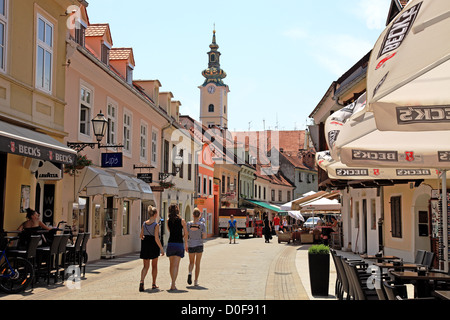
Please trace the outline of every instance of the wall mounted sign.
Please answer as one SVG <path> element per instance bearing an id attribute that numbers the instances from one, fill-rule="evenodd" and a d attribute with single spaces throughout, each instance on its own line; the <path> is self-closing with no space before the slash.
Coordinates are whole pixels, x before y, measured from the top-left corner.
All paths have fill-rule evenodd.
<path id="1" fill-rule="evenodd" d="M 122 162 L 123 154 L 120 152 L 116 153 L 102 153 L 101 163 L 101 167 L 122 167 Z"/>

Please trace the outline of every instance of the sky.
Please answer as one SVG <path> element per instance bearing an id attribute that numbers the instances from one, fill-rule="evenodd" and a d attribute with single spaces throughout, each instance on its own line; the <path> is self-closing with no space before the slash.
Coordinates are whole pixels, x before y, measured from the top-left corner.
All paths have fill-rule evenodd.
<path id="1" fill-rule="evenodd" d="M 318 1 L 296 0 L 230 0 L 226 1 L 182 0 L 166 0 L 162 1 L 146 0 L 88 0 L 89 5 L 87 9 L 90 24 L 109 23 L 114 47 L 132 47 L 135 59 L 134 80 L 158 79 L 162 85 L 159 91 L 170 91 L 181 102 L 180 113 L 199 120 L 200 98 L 199 86 L 203 84 L 204 79 L 200 72 L 207 68 L 209 46 L 212 40 L 214 26 L 221 56 L 221 68 L 228 74 L 224 81 L 229 87 L 228 106 L 228 128 L 233 131 L 260 130 L 304 130 L 311 121 L 309 116 L 326 92 L 330 85 L 370 51 L 384 28 L 391 0 L 326 0 Z"/>

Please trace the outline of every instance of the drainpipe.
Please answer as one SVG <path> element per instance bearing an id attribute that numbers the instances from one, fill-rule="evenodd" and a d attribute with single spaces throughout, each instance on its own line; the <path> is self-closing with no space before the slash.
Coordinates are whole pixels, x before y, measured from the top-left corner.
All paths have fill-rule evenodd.
<path id="1" fill-rule="evenodd" d="M 446 273 L 449 271 L 448 258 L 449 260 L 448 247 L 448 220 L 447 193 L 447 177 L 446 179 L 447 170 L 442 170 L 442 203 L 443 233 L 443 237 L 444 259 L 444 270 Z"/>

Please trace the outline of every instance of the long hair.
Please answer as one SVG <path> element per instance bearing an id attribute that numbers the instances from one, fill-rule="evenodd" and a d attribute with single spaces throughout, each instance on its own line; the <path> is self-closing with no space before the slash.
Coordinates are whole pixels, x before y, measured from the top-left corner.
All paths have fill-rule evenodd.
<path id="1" fill-rule="evenodd" d="M 180 219 L 179 214 L 179 209 L 178 205 L 174 204 L 173 204 L 171 205 L 170 205 L 168 210 L 169 212 L 169 220 L 173 220 Z"/>
<path id="2" fill-rule="evenodd" d="M 37 212 L 36 211 L 32 209 L 28 208 L 27 207 L 26 212 L 27 212 L 26 217 L 29 220 L 31 220 L 33 215 Z"/>
<path id="3" fill-rule="evenodd" d="M 157 213 L 157 209 L 154 207 L 150 205 L 148 207 L 147 213 L 148 211 L 149 217 L 152 217 L 156 215 Z"/>

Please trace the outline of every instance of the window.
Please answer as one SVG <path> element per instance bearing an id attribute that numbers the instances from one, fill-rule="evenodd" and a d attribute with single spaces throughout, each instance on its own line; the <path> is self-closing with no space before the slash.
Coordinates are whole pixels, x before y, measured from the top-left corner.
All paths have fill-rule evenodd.
<path id="1" fill-rule="evenodd" d="M 371 228 L 372 230 L 376 230 L 377 223 L 376 218 L 376 201 L 375 199 L 371 199 Z"/>
<path id="2" fill-rule="evenodd" d="M 79 197 L 78 202 L 79 211 L 78 220 L 78 230 L 77 230 L 79 233 L 88 232 L 89 228 L 88 229 L 89 215 L 89 198 L 87 197 Z"/>
<path id="3" fill-rule="evenodd" d="M 391 208 L 391 227 L 392 237 L 402 238 L 402 231 L 401 210 L 401 196 L 395 196 L 390 198 L 391 202 L 390 200 Z"/>
<path id="4" fill-rule="evenodd" d="M 304 173 L 300 172 L 299 173 L 298 179 L 299 178 L 298 182 L 302 182 L 303 180 L 303 174 Z"/>
<path id="5" fill-rule="evenodd" d="M 212 195 L 213 194 L 212 179 L 213 178 L 209 178 L 209 195 Z"/>
<path id="6" fill-rule="evenodd" d="M 80 92 L 80 123 L 79 132 L 86 135 L 90 135 L 90 125 L 92 105 L 92 91 L 87 88 L 82 86 Z"/>
<path id="7" fill-rule="evenodd" d="M 123 203 L 122 222 L 122 235 L 127 235 L 129 234 L 129 230 L 130 206 L 130 201 L 124 201 Z"/>
<path id="8" fill-rule="evenodd" d="M 140 157 L 142 162 L 146 162 L 147 156 L 147 125 L 143 123 L 142 122 L 140 129 Z"/>
<path id="9" fill-rule="evenodd" d="M 211 103 L 208 107 L 208 112 L 214 112 L 214 105 L 212 104 Z"/>
<path id="10" fill-rule="evenodd" d="M 291 191 L 287 191 L 287 201 L 290 201 L 291 199 Z"/>
<path id="11" fill-rule="evenodd" d="M 278 196 L 280 203 L 282 200 L 282 190 L 279 190 L 278 192 Z"/>
<path id="12" fill-rule="evenodd" d="M 264 196 L 264 200 L 266 200 L 266 187 L 263 188 Z"/>
<path id="13" fill-rule="evenodd" d="M 157 162 L 157 146 L 158 132 L 154 130 L 152 132 L 152 139 L 151 160 L 153 164 L 156 164 Z"/>
<path id="14" fill-rule="evenodd" d="M 8 25 L 7 18 L 7 0 L 0 0 L 0 70 L 5 71 L 6 71 L 6 46 L 7 26 Z"/>
<path id="15" fill-rule="evenodd" d="M 168 173 L 169 171 L 169 151 L 170 153 L 169 146 L 169 141 L 165 140 L 164 141 L 164 156 L 163 171 L 164 173 Z"/>
<path id="16" fill-rule="evenodd" d="M 271 201 L 275 201 L 275 190 L 271 190 Z"/>
<path id="17" fill-rule="evenodd" d="M 79 44 L 80 46 L 84 47 L 85 45 L 85 33 L 86 27 L 84 23 L 80 21 L 76 21 L 75 36 L 75 42 Z"/>
<path id="18" fill-rule="evenodd" d="M 225 182 L 225 177 L 226 176 L 222 175 L 222 188 L 221 192 L 224 193 L 226 192 L 225 186 L 226 180 Z"/>
<path id="19" fill-rule="evenodd" d="M 126 79 L 127 83 L 131 85 L 133 80 L 133 68 L 131 66 L 127 66 L 126 71 Z"/>
<path id="20" fill-rule="evenodd" d="M 124 144 L 123 142 L 124 147 L 123 147 L 125 151 L 131 152 L 131 128 L 132 122 L 131 115 L 127 113 L 124 113 L 123 132 L 123 138 Z"/>
<path id="21" fill-rule="evenodd" d="M 207 182 L 207 178 L 205 175 L 203 178 L 203 194 L 206 195 L 207 195 L 207 186 L 208 186 Z"/>
<path id="22" fill-rule="evenodd" d="M 198 182 L 197 191 L 199 195 L 201 192 L 201 182 L 202 178 L 200 174 L 198 177 Z"/>
<path id="23" fill-rule="evenodd" d="M 110 50 L 109 46 L 104 43 L 102 43 L 101 48 L 101 61 L 107 65 L 109 65 L 109 54 Z"/>
<path id="24" fill-rule="evenodd" d="M 36 65 L 36 87 L 45 91 L 51 94 L 52 84 L 52 72 L 53 50 L 53 25 L 41 16 L 39 14 L 37 22 L 37 42 Z"/>
<path id="25" fill-rule="evenodd" d="M 182 178 L 184 177 L 184 164 L 185 166 L 184 159 L 184 150 L 182 149 L 180 149 L 179 154 L 181 158 L 182 160 L 183 158 L 183 161 L 181 165 L 179 173 L 179 177 Z M 175 170 L 174 172 L 176 172 Z"/>
<path id="26" fill-rule="evenodd" d="M 188 153 L 188 163 L 187 167 L 188 173 L 188 180 L 191 181 L 192 179 L 192 154 L 190 153 Z"/>
<path id="27" fill-rule="evenodd" d="M 111 145 L 115 145 L 116 144 L 117 126 L 117 107 L 116 105 L 112 103 L 108 103 L 107 110 L 108 129 L 107 136 L 107 144 Z"/>

